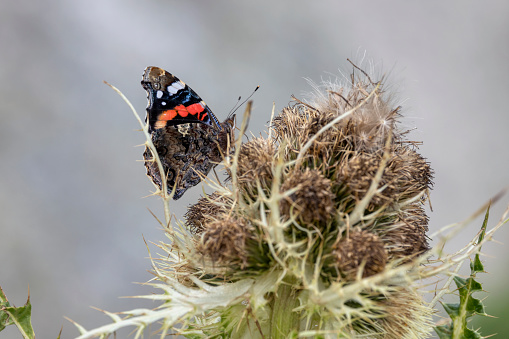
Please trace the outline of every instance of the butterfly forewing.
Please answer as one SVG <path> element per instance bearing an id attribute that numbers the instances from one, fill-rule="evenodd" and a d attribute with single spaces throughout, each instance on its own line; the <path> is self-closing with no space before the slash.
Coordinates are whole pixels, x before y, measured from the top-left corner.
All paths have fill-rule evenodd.
<path id="1" fill-rule="evenodd" d="M 145 69 L 141 83 L 143 87 L 147 92 L 148 98 L 147 116 L 149 121 L 150 131 L 162 128 L 168 125 L 172 126 L 182 124 L 198 122 L 221 129 L 219 122 L 210 109 L 200 97 L 187 85 L 175 76 L 161 68 L 150 66 Z"/>

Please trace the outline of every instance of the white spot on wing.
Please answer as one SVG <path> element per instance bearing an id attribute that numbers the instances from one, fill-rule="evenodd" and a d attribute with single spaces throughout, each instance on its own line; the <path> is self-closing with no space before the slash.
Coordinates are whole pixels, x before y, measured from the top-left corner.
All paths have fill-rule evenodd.
<path id="1" fill-rule="evenodd" d="M 178 90 L 182 89 L 186 86 L 185 85 L 183 82 L 180 81 L 172 83 L 172 85 L 171 86 L 176 88 Z"/>
<path id="2" fill-rule="evenodd" d="M 169 95 L 173 95 L 177 93 L 178 91 L 179 90 L 174 87 L 170 85 L 171 86 L 167 86 L 167 91 L 171 94 Z"/>
<path id="3" fill-rule="evenodd" d="M 167 103 L 164 101 L 162 101 L 161 104 L 162 106 L 166 106 Z"/>
<path id="4" fill-rule="evenodd" d="M 163 95 L 164 94 L 163 91 L 159 90 L 156 92 L 156 96 L 159 100 Z"/>

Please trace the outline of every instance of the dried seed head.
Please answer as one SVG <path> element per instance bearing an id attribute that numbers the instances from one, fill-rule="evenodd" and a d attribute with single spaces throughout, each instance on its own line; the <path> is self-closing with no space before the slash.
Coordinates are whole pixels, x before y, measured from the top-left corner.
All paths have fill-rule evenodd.
<path id="1" fill-rule="evenodd" d="M 349 236 L 342 239 L 334 246 L 333 251 L 336 260 L 335 264 L 345 279 L 354 281 L 361 266 L 364 265 L 362 269 L 362 278 L 367 277 L 383 271 L 387 262 L 388 258 L 387 254 L 384 248 L 384 244 L 379 237 L 374 234 L 364 230 L 357 230 L 350 233 Z"/>
<path id="2" fill-rule="evenodd" d="M 347 187 L 356 200 L 361 200 L 367 192 L 376 174 L 382 160 L 382 154 L 378 153 L 357 153 L 347 160 L 340 163 L 337 170 L 337 181 L 339 185 L 343 185 Z M 381 193 L 377 193 L 371 200 L 372 205 L 380 206 L 386 203 L 384 197 Z M 386 175 L 382 178 L 385 179 L 380 182 L 380 186 L 387 184 L 387 179 L 392 180 Z"/>
<path id="3" fill-rule="evenodd" d="M 247 265 L 248 259 L 248 251 L 246 247 L 246 241 L 253 236 L 252 234 L 253 230 L 245 219 L 226 216 L 222 214 L 223 218 L 214 219 L 208 222 L 206 229 L 202 232 L 200 241 L 196 247 L 198 252 L 205 256 L 210 257 L 217 267 L 224 267 L 230 269 L 234 269 L 236 265 L 243 269 Z"/>
<path id="4" fill-rule="evenodd" d="M 371 82 L 369 79 L 364 78 L 354 83 L 348 88 L 338 83 L 325 83 L 326 93 L 320 92 L 316 93 L 310 101 L 310 105 L 320 112 L 322 116 L 330 118 L 335 118 L 355 108 L 353 113 L 338 123 L 338 128 L 344 131 L 343 135 L 348 137 L 350 144 L 357 151 L 370 149 L 369 150 L 383 147 L 388 134 L 392 134 L 395 139 L 399 139 L 399 134 L 395 127 L 399 114 L 399 107 L 393 108 L 391 101 L 384 92 L 383 87 Z M 374 91 L 374 95 L 369 98 L 369 94 Z"/>
<path id="5" fill-rule="evenodd" d="M 371 201 L 371 207 L 375 206 L 390 205 L 397 202 L 402 199 L 412 197 L 417 195 L 431 186 L 432 172 L 427 162 L 417 153 L 413 150 L 402 147 L 397 147 L 385 167 L 379 187 L 385 187 L 384 190 L 376 194 Z M 339 163 L 337 174 L 338 184 L 346 186 L 354 196 L 358 200 L 363 198 L 368 190 L 382 162 L 383 151 L 369 153 L 365 152 L 353 154 L 349 159 Z"/>
<path id="6" fill-rule="evenodd" d="M 428 229 L 428 218 L 423 207 L 420 203 L 415 203 L 406 207 L 399 212 L 396 220 L 392 222 L 387 228 L 377 232 L 385 244 L 390 259 L 406 258 L 409 260 L 425 252 L 429 249 L 427 233 Z"/>
<path id="7" fill-rule="evenodd" d="M 395 151 L 394 168 L 399 174 L 398 184 L 405 187 L 407 197 L 408 196 L 412 196 L 422 191 L 430 188 L 433 184 L 432 180 L 433 178 L 433 171 L 427 161 L 418 153 L 413 149 L 406 147 L 398 147 Z"/>
<path id="8" fill-rule="evenodd" d="M 290 218 L 293 216 L 304 223 L 313 223 L 315 222 L 324 223 L 329 220 L 334 212 L 334 196 L 331 191 L 331 181 L 325 177 L 317 170 L 307 168 L 305 171 L 297 169 L 291 171 L 285 179 L 281 187 L 282 192 L 297 188 L 295 192 L 284 198 L 280 202 L 281 214 Z"/>
<path id="9" fill-rule="evenodd" d="M 283 109 L 280 115 L 275 118 L 272 125 L 276 141 L 285 145 L 285 157 L 287 160 L 294 159 L 299 153 L 301 148 L 324 126 L 334 119 L 334 116 L 326 115 L 309 106 L 301 104 L 297 104 Z M 325 161 L 332 156 L 332 151 L 338 143 L 337 128 L 331 128 L 321 135 L 314 141 L 312 147 L 306 152 L 311 156 Z"/>
<path id="10" fill-rule="evenodd" d="M 253 184 L 256 180 L 265 181 L 270 181 L 272 178 L 272 166 L 275 156 L 275 148 L 270 140 L 261 138 L 255 138 L 246 143 L 242 144 L 239 155 L 237 172 L 238 178 L 241 183 Z"/>
<path id="11" fill-rule="evenodd" d="M 306 151 L 315 163 L 335 163 L 343 160 L 344 156 L 354 152 L 368 151 L 373 152 L 384 148 L 388 135 L 392 135 L 393 143 L 401 139 L 401 134 L 396 128 L 396 124 L 399 117 L 399 107 L 394 108 L 381 88 L 366 79 L 353 84 L 351 89 L 346 90 L 337 83 L 327 83 L 326 95 L 318 90 L 308 104 L 294 98 L 297 103 L 284 109 L 273 121 L 272 128 L 277 142 L 284 142 L 285 148 L 285 159 L 291 160 L 301 153 L 301 148 L 314 136 L 312 144 Z M 332 126 L 324 127 L 347 112 L 350 113 L 340 119 Z M 374 95 L 369 96 L 374 90 Z"/>
<path id="12" fill-rule="evenodd" d="M 186 220 L 186 224 L 191 233 L 196 235 L 201 233 L 206 229 L 208 222 L 217 218 L 222 214 L 226 214 L 230 211 L 232 203 L 231 199 L 216 192 L 200 198 L 196 204 L 191 205 L 185 215 Z"/>
<path id="13" fill-rule="evenodd" d="M 314 110 L 309 111 L 304 107 L 300 105 L 294 105 L 283 108 L 280 114 L 273 119 L 271 128 L 273 129 L 275 135 L 275 139 L 279 141 L 284 139 L 291 140 L 297 140 L 301 139 L 302 131 L 302 127 L 306 122 L 309 118 L 309 114 L 316 114 Z"/>

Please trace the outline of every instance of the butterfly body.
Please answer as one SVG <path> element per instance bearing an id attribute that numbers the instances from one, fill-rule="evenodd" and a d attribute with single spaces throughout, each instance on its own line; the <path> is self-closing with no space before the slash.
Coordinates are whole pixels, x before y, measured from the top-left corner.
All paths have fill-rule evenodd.
<path id="1" fill-rule="evenodd" d="M 148 95 L 147 119 L 152 140 L 158 154 L 167 177 L 166 183 L 169 193 L 175 188 L 174 200 L 178 199 L 190 188 L 201 182 L 202 176 L 206 176 L 223 158 L 229 154 L 228 148 L 234 138 L 234 115 L 228 118 L 221 124 L 211 110 L 191 88 L 170 73 L 158 67 L 147 67 L 143 75 L 142 84 Z M 156 186 L 162 189 L 162 182 L 158 167 L 147 147 L 143 155 L 148 175 Z"/>

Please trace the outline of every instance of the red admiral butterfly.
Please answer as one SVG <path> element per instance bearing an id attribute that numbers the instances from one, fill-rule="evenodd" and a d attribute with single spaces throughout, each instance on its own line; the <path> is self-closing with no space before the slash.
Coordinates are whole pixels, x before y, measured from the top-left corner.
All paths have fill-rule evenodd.
<path id="1" fill-rule="evenodd" d="M 141 83 L 148 96 L 147 118 L 149 125 L 149 131 L 167 176 L 167 183 L 168 191 L 175 189 L 174 200 L 179 199 L 189 188 L 198 184 L 201 180 L 200 174 L 206 176 L 212 168 L 222 161 L 224 156 L 229 154 L 228 148 L 229 144 L 233 144 L 234 115 L 230 116 L 221 124 L 211 110 L 199 96 L 187 85 L 169 72 L 157 67 L 147 67 L 144 72 Z M 156 186 L 162 189 L 160 176 L 157 164 L 153 160 L 150 150 L 146 148 L 143 154 L 148 175 Z"/>

